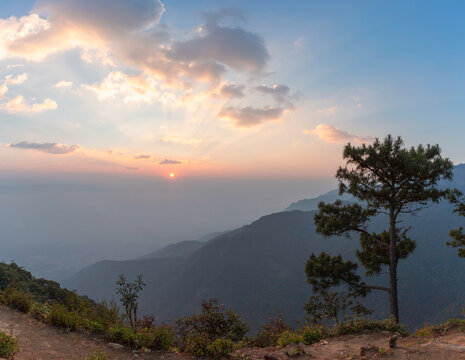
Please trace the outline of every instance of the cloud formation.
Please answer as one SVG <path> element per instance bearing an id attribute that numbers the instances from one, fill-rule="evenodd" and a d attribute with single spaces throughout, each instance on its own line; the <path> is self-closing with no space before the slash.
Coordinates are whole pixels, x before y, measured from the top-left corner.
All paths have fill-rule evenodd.
<path id="1" fill-rule="evenodd" d="M 221 118 L 226 118 L 232 121 L 236 126 L 241 127 L 246 127 L 246 128 L 261 124 L 267 121 L 277 120 L 280 119 L 283 114 L 284 110 L 283 108 L 275 107 L 255 108 L 249 106 L 240 108 L 232 107 L 226 107 L 222 109 L 218 115 Z"/>
<path id="2" fill-rule="evenodd" d="M 168 54 L 168 58 L 184 62 L 195 62 L 206 63 L 210 62 L 225 65 L 237 71 L 255 72 L 259 72 L 263 70 L 269 58 L 269 54 L 265 46 L 262 38 L 257 34 L 250 32 L 238 27 L 230 27 L 221 25 L 221 21 L 228 17 L 243 20 L 243 14 L 236 10 L 229 9 L 214 13 L 205 13 L 206 22 L 198 31 L 198 35 L 192 39 L 180 42 L 173 43 L 172 47 Z"/>
<path id="3" fill-rule="evenodd" d="M 32 150 L 46 153 L 56 155 L 62 155 L 67 154 L 73 152 L 80 147 L 77 145 L 68 145 L 57 143 L 30 143 L 26 141 L 21 142 L 16 144 L 10 144 L 9 147 L 12 148 Z"/>
<path id="4" fill-rule="evenodd" d="M 335 114 L 339 107 L 336 105 L 332 107 L 329 107 L 317 110 L 317 112 L 325 115 L 328 116 Z"/>
<path id="5" fill-rule="evenodd" d="M 275 101 L 279 103 L 288 102 L 289 102 L 290 98 L 290 89 L 288 86 L 284 85 L 277 85 L 269 86 L 265 85 L 262 85 L 254 87 L 254 90 L 259 92 L 263 94 L 272 96 Z"/>
<path id="6" fill-rule="evenodd" d="M 125 103 L 138 102 L 151 103 L 160 97 L 160 92 L 158 89 L 158 84 L 155 80 L 143 75 L 128 75 L 119 71 L 111 72 L 101 83 L 92 85 L 83 85 L 83 88 L 87 90 L 95 93 L 100 101 L 121 97 Z"/>
<path id="7" fill-rule="evenodd" d="M 219 95 L 225 98 L 231 99 L 232 98 L 242 98 L 246 95 L 244 93 L 245 85 L 227 84 L 225 85 L 224 85 L 220 88 Z"/>
<path id="8" fill-rule="evenodd" d="M 71 81 L 67 81 L 63 80 L 55 84 L 55 87 L 58 88 L 67 88 L 72 86 L 73 84 L 73 82 Z"/>
<path id="9" fill-rule="evenodd" d="M 160 162 L 159 161 L 159 165 L 178 165 L 183 163 L 181 161 L 165 159 L 166 160 L 164 160 Z"/>
<path id="10" fill-rule="evenodd" d="M 161 142 L 168 143 L 184 145 L 193 146 L 198 146 L 202 144 L 203 140 L 199 138 L 185 138 L 175 135 L 168 135 L 159 139 Z"/>
<path id="11" fill-rule="evenodd" d="M 19 95 L 14 98 L 9 100 L 5 103 L 0 105 L 0 109 L 6 110 L 7 112 L 14 113 L 37 113 L 56 109 L 59 107 L 55 101 L 48 98 L 43 101 L 42 103 L 38 103 L 28 104 L 24 97 L 21 95 Z"/>
<path id="12" fill-rule="evenodd" d="M 358 143 L 363 143 L 368 142 L 374 139 L 371 137 L 365 137 L 357 135 L 351 134 L 348 132 L 330 125 L 324 124 L 319 124 L 315 129 L 311 130 L 304 130 L 303 133 L 306 134 L 317 135 L 321 139 L 327 142 L 334 143 L 338 143 L 350 141 L 354 141 Z"/>
<path id="13" fill-rule="evenodd" d="M 37 113 L 49 110 L 53 110 L 57 109 L 58 105 L 55 101 L 48 98 L 41 103 L 37 103 L 29 104 L 26 100 L 22 95 L 18 95 L 13 98 L 8 97 L 7 94 L 9 91 L 9 86 L 22 84 L 28 79 L 28 75 L 24 73 L 14 77 L 11 74 L 6 76 L 2 82 L 0 82 L 0 100 L 4 100 L 0 104 L 0 109 L 12 113 Z"/>
<path id="14" fill-rule="evenodd" d="M 140 154 L 135 156 L 134 155 L 134 159 L 150 159 L 151 157 L 151 155 L 144 154 Z"/>
<path id="15" fill-rule="evenodd" d="M 214 13 L 205 13 L 205 22 L 192 37 L 184 40 L 175 39 L 159 22 L 165 10 L 160 0 L 139 0 L 135 1 L 119 0 L 38 0 L 30 15 L 19 18 L 0 19 L 0 60 L 8 58 L 21 58 L 31 61 L 41 61 L 51 54 L 77 48 L 81 50 L 83 59 L 87 61 L 98 59 L 107 64 L 122 64 L 143 72 L 171 86 L 183 87 L 190 86 L 192 81 L 209 82 L 218 82 L 229 69 L 236 71 L 250 73 L 258 73 L 263 71 L 269 59 L 269 54 L 262 38 L 258 35 L 242 28 L 224 25 L 227 18 L 242 19 L 241 13 L 235 10 L 225 10 Z"/>

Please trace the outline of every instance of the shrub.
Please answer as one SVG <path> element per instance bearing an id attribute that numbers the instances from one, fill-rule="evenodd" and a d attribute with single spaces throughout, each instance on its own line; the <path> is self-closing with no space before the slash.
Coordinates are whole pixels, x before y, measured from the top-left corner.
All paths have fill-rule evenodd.
<path id="1" fill-rule="evenodd" d="M 366 331 L 382 331 L 397 332 L 403 335 L 408 335 L 407 331 L 400 324 L 396 323 L 394 319 L 390 319 L 380 320 L 381 321 L 366 319 L 356 318 L 345 322 L 338 324 L 331 329 L 331 336 L 337 336 L 353 334 L 358 334 L 362 333 Z"/>
<path id="2" fill-rule="evenodd" d="M 235 343 L 228 339 L 216 339 L 207 346 L 206 351 L 207 355 L 215 359 L 220 359 L 227 356 L 234 351 L 235 347 Z"/>
<path id="3" fill-rule="evenodd" d="M 183 344 L 182 351 L 192 354 L 195 356 L 200 357 L 207 355 L 207 348 L 210 342 L 208 335 L 204 333 L 193 332 L 193 333 L 187 335 Z"/>
<path id="4" fill-rule="evenodd" d="M 277 343 L 279 348 L 283 348 L 288 345 L 293 344 L 297 344 L 301 341 L 301 337 L 296 333 L 292 331 L 288 330 L 282 332 L 279 337 Z"/>
<path id="5" fill-rule="evenodd" d="M 154 328 L 149 328 L 143 329 L 137 332 L 136 337 L 137 346 L 141 348 L 146 348 L 154 350 L 166 350 L 170 349 L 173 344 L 174 340 L 174 333 L 170 326 L 162 325 Z"/>
<path id="6" fill-rule="evenodd" d="M 201 313 L 185 317 L 176 321 L 176 329 L 179 336 L 184 337 L 193 332 L 204 334 L 206 334 L 211 341 L 219 338 L 225 338 L 235 342 L 242 340 L 245 336 L 249 329 L 249 327 L 243 319 L 231 309 L 225 309 L 224 305 L 219 305 L 217 300 L 212 299 L 208 301 L 204 301 L 201 306 Z"/>
<path id="7" fill-rule="evenodd" d="M 13 359 L 15 355 L 19 352 L 19 345 L 17 339 L 13 337 L 0 332 L 0 358 L 9 359 Z"/>
<path id="8" fill-rule="evenodd" d="M 281 314 L 275 318 L 271 318 L 269 322 L 262 327 L 252 341 L 252 345 L 259 347 L 277 346 L 280 335 L 285 331 L 290 331 L 291 327 L 285 323 L 283 316 Z"/>
<path id="9" fill-rule="evenodd" d="M 85 360 L 106 360 L 108 359 L 105 353 L 106 352 L 104 352 L 100 350 L 98 350 L 88 353 L 84 359 Z"/>
<path id="10" fill-rule="evenodd" d="M 27 313 L 32 305 L 32 300 L 28 294 L 18 290 L 11 288 L 4 290 L 4 300 L 6 304 L 22 312 Z"/>
<path id="11" fill-rule="evenodd" d="M 122 326 L 117 326 L 109 329 L 106 335 L 107 340 L 117 343 L 124 344 L 131 346 L 135 346 L 137 343 L 136 334 L 135 334 L 133 329 L 131 328 L 126 327 Z"/>
<path id="12" fill-rule="evenodd" d="M 46 321 L 49 315 L 50 309 L 47 304 L 42 304 L 35 302 L 30 306 L 29 313 L 36 319 L 40 321 Z"/>
<path id="13" fill-rule="evenodd" d="M 105 328 L 103 325 L 96 321 L 91 321 L 90 323 L 89 321 L 88 330 L 93 334 L 101 334 L 105 332 Z"/>
<path id="14" fill-rule="evenodd" d="M 318 342 L 322 340 L 323 338 L 328 336 L 328 332 L 326 330 L 323 326 L 312 326 L 310 327 L 305 327 L 301 330 L 302 332 L 302 339 L 304 344 L 307 345 L 311 345 Z"/>
<path id="15" fill-rule="evenodd" d="M 54 326 L 64 328 L 72 331 L 76 331 L 79 327 L 79 315 L 74 311 L 69 311 L 63 306 L 58 304 L 54 304 L 51 309 L 48 318 L 49 323 Z"/>

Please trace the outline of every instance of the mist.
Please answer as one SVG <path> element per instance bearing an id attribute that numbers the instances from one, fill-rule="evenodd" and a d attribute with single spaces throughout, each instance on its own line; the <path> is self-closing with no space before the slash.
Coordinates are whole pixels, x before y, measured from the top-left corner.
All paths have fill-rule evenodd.
<path id="1" fill-rule="evenodd" d="M 60 280 L 86 266 L 103 259 L 131 259 L 145 254 L 177 241 L 196 239 L 210 232 L 231 230 L 249 223 L 264 215 L 284 210 L 291 202 L 304 198 L 316 196 L 335 187 L 335 180 L 322 178 L 310 179 L 261 179 L 189 178 L 172 180 L 138 175 L 55 174 L 9 173 L 0 176 L 0 234 L 1 260 L 17 262 L 35 275 Z"/>

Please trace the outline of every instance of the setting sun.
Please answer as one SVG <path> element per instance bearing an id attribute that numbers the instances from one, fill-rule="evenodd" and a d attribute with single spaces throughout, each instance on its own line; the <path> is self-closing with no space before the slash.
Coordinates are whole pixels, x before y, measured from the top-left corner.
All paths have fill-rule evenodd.
<path id="1" fill-rule="evenodd" d="M 171 179 L 175 178 L 175 174 L 174 173 L 170 173 L 169 176 Z"/>

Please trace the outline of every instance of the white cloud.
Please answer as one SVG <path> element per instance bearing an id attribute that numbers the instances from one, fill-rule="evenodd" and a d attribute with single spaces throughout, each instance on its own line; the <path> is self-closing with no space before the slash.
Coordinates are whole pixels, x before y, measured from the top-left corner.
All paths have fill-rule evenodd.
<path id="1" fill-rule="evenodd" d="M 158 82 L 146 76 L 140 75 L 128 75 L 122 72 L 117 71 L 109 74 L 100 84 L 88 85 L 83 85 L 83 88 L 96 93 L 99 100 L 102 101 L 119 97 L 123 99 L 124 103 L 139 102 L 151 103 L 160 97 L 160 92 L 158 88 Z"/>
<path id="2" fill-rule="evenodd" d="M 203 140 L 199 138 L 185 138 L 175 135 L 168 135 L 158 139 L 162 142 L 176 144 L 192 146 L 198 146 L 202 144 Z"/>
<path id="3" fill-rule="evenodd" d="M 73 82 L 71 81 L 67 81 L 63 80 L 55 84 L 55 87 L 58 88 L 67 88 L 72 86 L 73 84 Z"/>
<path id="4" fill-rule="evenodd" d="M 11 113 L 37 113 L 50 110 L 55 110 L 58 106 L 55 101 L 48 98 L 41 103 L 28 104 L 22 95 L 19 95 L 14 98 L 9 100 L 5 103 L 0 105 L 0 109 L 4 110 Z"/>
<path id="5" fill-rule="evenodd" d="M 358 143 L 363 143 L 368 142 L 373 140 L 373 138 L 368 136 L 362 136 L 351 134 L 344 130 L 325 124 L 319 124 L 315 129 L 311 130 L 303 130 L 303 134 L 310 135 L 314 135 L 318 136 L 322 140 L 332 143 L 338 143 L 350 141 L 354 141 Z"/>
<path id="6" fill-rule="evenodd" d="M 329 107 L 317 110 L 317 112 L 326 115 L 324 116 L 329 116 L 335 114 L 337 111 L 339 107 L 336 105 L 332 107 Z"/>
<path id="7" fill-rule="evenodd" d="M 185 87 L 188 81 L 219 82 L 228 69 L 243 72 L 262 72 L 269 58 L 269 54 L 261 37 L 240 27 L 231 27 L 223 24 L 226 17 L 242 18 L 239 12 L 231 10 L 205 14 L 206 20 L 194 36 L 186 40 L 175 40 L 165 27 L 158 24 L 165 9 L 160 0 L 139 0 L 135 1 L 119 0 L 38 0 L 31 15 L 0 20 L 0 59 L 13 58 L 21 58 L 32 61 L 41 61 L 51 54 L 77 48 L 81 49 L 83 59 L 90 61 L 96 58 L 107 64 L 123 64 L 144 72 L 172 86 Z"/>

